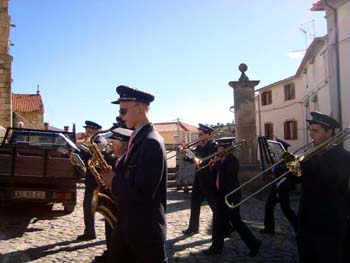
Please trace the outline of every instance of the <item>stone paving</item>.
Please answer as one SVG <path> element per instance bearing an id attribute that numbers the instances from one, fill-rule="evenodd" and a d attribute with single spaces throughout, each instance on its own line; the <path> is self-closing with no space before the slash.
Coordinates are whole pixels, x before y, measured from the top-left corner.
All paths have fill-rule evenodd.
<path id="1" fill-rule="evenodd" d="M 83 220 L 82 203 L 84 187 L 79 184 L 78 195 L 78 203 L 74 212 L 68 215 L 62 212 L 62 207 L 55 205 L 52 212 L 46 209 L 23 207 L 12 210 L 0 210 L 0 263 L 13 262 L 93 262 L 94 256 L 102 253 L 105 248 L 104 233 L 104 221 L 101 215 L 96 214 L 96 231 L 98 236 L 95 240 L 80 242 L 75 238 L 84 231 Z M 297 254 L 294 234 L 292 229 L 280 210 L 279 206 L 276 207 L 275 214 L 277 228 L 275 236 L 259 234 L 259 230 L 263 227 L 264 202 L 257 199 L 250 199 L 241 209 L 242 217 L 263 244 L 257 257 L 251 259 L 247 254 L 249 252 L 237 233 L 233 233 L 230 238 L 225 239 L 225 248 L 223 254 L 218 256 L 206 256 L 202 254 L 202 250 L 207 249 L 211 243 L 210 227 L 212 214 L 208 206 L 204 204 L 201 211 L 200 233 L 189 237 L 182 235 L 182 230 L 186 229 L 189 220 L 190 208 L 190 197 L 182 192 L 176 192 L 174 188 L 168 188 L 168 206 L 167 210 L 168 238 L 167 243 L 169 263 L 192 262 L 208 263 L 213 262 L 232 262 L 253 263 L 262 262 L 275 263 L 279 262 L 288 263 L 297 262 Z M 292 203 L 294 208 L 297 206 L 295 199 Z"/>

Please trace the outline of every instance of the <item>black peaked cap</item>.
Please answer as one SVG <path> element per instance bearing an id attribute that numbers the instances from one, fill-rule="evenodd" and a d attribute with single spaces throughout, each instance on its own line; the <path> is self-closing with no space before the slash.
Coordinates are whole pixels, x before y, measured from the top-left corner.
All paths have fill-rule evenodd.
<path id="1" fill-rule="evenodd" d="M 134 101 L 143 103 L 147 105 L 148 105 L 155 99 L 154 95 L 147 93 L 143 91 L 126 86 L 122 85 L 121 85 L 116 88 L 116 91 L 119 95 L 120 96 L 118 100 L 111 102 L 113 104 L 120 104 L 121 101 Z"/>

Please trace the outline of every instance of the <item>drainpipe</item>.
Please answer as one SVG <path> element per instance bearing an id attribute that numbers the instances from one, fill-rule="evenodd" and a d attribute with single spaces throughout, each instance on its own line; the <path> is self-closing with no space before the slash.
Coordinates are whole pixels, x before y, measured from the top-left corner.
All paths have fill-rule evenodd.
<path id="1" fill-rule="evenodd" d="M 259 136 L 263 135 L 262 134 L 261 125 L 261 116 L 260 101 L 260 93 L 258 93 L 258 104 L 257 102 L 258 106 L 258 116 L 259 132 Z"/>
<path id="2" fill-rule="evenodd" d="M 334 19 L 335 39 L 335 51 L 336 67 L 337 91 L 338 112 L 338 116 L 335 117 L 338 118 L 340 125 L 341 130 L 342 128 L 342 116 L 341 97 L 340 78 L 340 70 L 339 51 L 339 42 L 338 23 L 338 14 L 336 8 L 329 4 L 327 0 L 324 0 L 325 5 L 331 9 L 334 13 Z"/>

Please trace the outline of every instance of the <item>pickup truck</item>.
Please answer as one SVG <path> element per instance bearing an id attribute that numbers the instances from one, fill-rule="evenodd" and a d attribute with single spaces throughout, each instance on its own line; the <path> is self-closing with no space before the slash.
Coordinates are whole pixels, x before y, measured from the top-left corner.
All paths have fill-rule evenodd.
<path id="1" fill-rule="evenodd" d="M 76 186 L 79 179 L 79 172 L 70 160 L 71 147 L 64 136 L 75 143 L 75 133 L 71 132 L 63 132 L 48 130 L 43 130 L 16 128 L 7 128 L 5 135 L 0 146 L 0 206 L 12 206 L 18 203 L 39 204 L 51 205 L 55 203 L 62 203 L 65 212 L 73 212 L 76 204 Z"/>

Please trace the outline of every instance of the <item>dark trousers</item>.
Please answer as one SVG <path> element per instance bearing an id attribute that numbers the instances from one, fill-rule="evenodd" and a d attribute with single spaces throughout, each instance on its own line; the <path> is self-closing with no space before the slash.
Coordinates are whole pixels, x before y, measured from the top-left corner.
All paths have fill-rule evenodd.
<path id="1" fill-rule="evenodd" d="M 224 201 L 224 196 L 220 196 L 215 203 L 213 215 L 212 245 L 212 249 L 217 251 L 221 251 L 224 246 L 224 234 L 223 223 L 228 220 L 233 225 L 231 226 L 235 229 L 249 249 L 255 249 L 259 244 L 258 240 L 250 230 L 246 224 L 241 220 L 240 213 L 240 209 L 239 207 L 232 209 L 228 208 Z"/>
<path id="2" fill-rule="evenodd" d="M 108 258 L 107 262 L 112 263 L 168 263 L 166 252 L 165 242 L 155 242 L 151 240 L 146 240 L 143 242 L 138 242 L 132 241 L 128 238 L 123 237 L 121 233 L 118 228 L 113 230 L 112 234 L 110 238 L 110 248 L 108 251 Z"/>
<path id="3" fill-rule="evenodd" d="M 346 263 L 350 262 L 350 219 L 349 217 L 347 221 L 348 223 L 347 235 L 346 237 L 344 250 L 345 252 L 345 256 L 344 263 Z"/>
<path id="4" fill-rule="evenodd" d="M 88 173 L 86 176 L 85 183 L 85 189 L 83 203 L 84 221 L 85 227 L 84 234 L 91 236 L 96 236 L 95 229 L 94 215 L 92 213 L 91 204 L 93 193 L 97 185 L 95 180 L 92 174 Z"/>
<path id="5" fill-rule="evenodd" d="M 330 237 L 320 237 L 314 234 L 306 234 L 302 235 L 299 235 L 297 239 L 299 258 L 299 263 L 344 263 L 344 242 L 345 242 L 344 238 Z"/>
<path id="6" fill-rule="evenodd" d="M 204 200 L 207 200 L 210 207 L 213 211 L 214 205 L 214 197 L 208 194 L 205 194 L 200 184 L 199 180 L 196 177 L 195 179 L 192 190 L 191 203 L 191 212 L 189 224 L 188 230 L 189 229 L 193 231 L 197 231 L 199 230 L 199 226 L 200 212 L 201 206 Z"/>
<path id="7" fill-rule="evenodd" d="M 290 183 L 288 179 L 281 183 L 279 187 L 273 186 L 271 192 L 268 197 L 265 206 L 265 216 L 264 223 L 265 229 L 271 231 L 275 231 L 274 208 L 279 201 L 281 209 L 285 216 L 289 221 L 293 228 L 296 233 L 297 231 L 297 224 L 298 220 L 296 215 L 290 206 L 290 202 L 289 195 L 290 191 L 295 187 Z"/>

